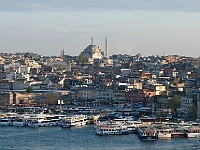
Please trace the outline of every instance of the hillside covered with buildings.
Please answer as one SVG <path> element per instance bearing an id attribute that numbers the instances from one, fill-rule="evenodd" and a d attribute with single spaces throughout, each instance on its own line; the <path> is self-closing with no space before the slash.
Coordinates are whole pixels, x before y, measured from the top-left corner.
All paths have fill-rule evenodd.
<path id="1" fill-rule="evenodd" d="M 0 53 L 0 105 L 2 109 L 9 108 L 13 108 L 17 106 L 25 107 L 30 106 L 37 106 L 42 107 L 48 105 L 57 105 L 57 100 L 62 100 L 63 105 L 73 104 L 79 106 L 96 106 L 107 105 L 119 107 L 122 105 L 131 106 L 138 106 L 140 105 L 151 108 L 151 112 L 156 115 L 165 115 L 164 111 L 168 111 L 173 114 L 181 118 L 189 118 L 191 119 L 200 118 L 200 59 L 184 56 L 175 55 L 161 56 L 142 56 L 139 54 L 132 56 L 125 54 L 116 54 L 108 56 L 107 51 L 103 52 L 97 45 L 91 44 L 81 52 L 79 56 L 74 56 L 66 55 L 62 49 L 60 56 L 43 56 L 33 53 Z M 27 91 L 31 87 L 34 91 Z"/>

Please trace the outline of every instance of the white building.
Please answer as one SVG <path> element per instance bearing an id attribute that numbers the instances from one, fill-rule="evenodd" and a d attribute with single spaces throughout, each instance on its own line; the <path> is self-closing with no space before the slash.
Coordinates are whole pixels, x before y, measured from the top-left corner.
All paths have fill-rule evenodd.
<path id="1" fill-rule="evenodd" d="M 187 117 L 187 116 L 189 112 L 191 107 L 192 107 L 193 103 L 193 99 L 191 98 L 185 97 L 181 97 L 181 109 L 182 117 Z"/>

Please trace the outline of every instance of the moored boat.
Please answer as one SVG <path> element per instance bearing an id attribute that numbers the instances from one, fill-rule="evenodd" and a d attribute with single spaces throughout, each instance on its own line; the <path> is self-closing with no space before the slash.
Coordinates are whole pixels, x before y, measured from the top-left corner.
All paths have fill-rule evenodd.
<path id="1" fill-rule="evenodd" d="M 188 128 L 187 137 L 190 138 L 194 138 L 198 136 L 196 135 L 200 135 L 200 127 L 196 126 L 192 126 Z"/>
<path id="2" fill-rule="evenodd" d="M 181 137 L 182 138 L 187 136 L 187 130 L 185 128 L 177 127 L 178 128 L 174 127 L 176 128 L 172 128 L 171 136 L 172 138 Z"/>
<path id="3" fill-rule="evenodd" d="M 200 134 L 199 134 L 195 137 L 194 144 L 196 146 L 200 146 Z"/>
<path id="4" fill-rule="evenodd" d="M 80 114 L 82 115 L 77 115 L 67 116 L 62 119 L 61 124 L 60 126 L 63 127 L 74 127 L 86 125 L 87 121 L 87 115 L 84 115 Z"/>
<path id="5" fill-rule="evenodd" d="M 129 134 L 133 133 L 137 133 L 137 127 L 140 125 L 142 125 L 142 122 L 136 121 L 127 121 L 123 124 L 126 126 L 127 126 L 128 132 Z"/>
<path id="6" fill-rule="evenodd" d="M 10 118 L 6 117 L 2 117 L 1 119 L 0 117 L 0 126 L 8 126 L 12 125 L 12 122 Z"/>
<path id="7" fill-rule="evenodd" d="M 150 141 L 154 141 L 158 139 L 158 136 L 155 130 L 155 129 L 150 126 L 144 126 L 142 125 L 137 128 L 138 136 L 141 140 Z"/>
<path id="8" fill-rule="evenodd" d="M 96 129 L 95 131 L 97 135 L 121 135 L 128 134 L 128 130 L 127 126 L 122 125 L 124 124 L 119 124 L 115 122 L 110 122 L 107 121 L 103 122 L 97 122 L 95 125 L 95 129 Z"/>
<path id="9" fill-rule="evenodd" d="M 170 127 L 164 126 L 160 126 L 162 127 L 156 127 L 156 131 L 158 138 L 171 138 L 171 133 L 172 131 Z"/>
<path id="10" fill-rule="evenodd" d="M 47 120 L 46 117 L 42 116 L 37 116 L 33 117 L 27 118 L 27 122 L 29 123 L 27 123 L 29 127 L 48 127 L 52 125 L 50 120 Z"/>
<path id="11" fill-rule="evenodd" d="M 12 122 L 12 125 L 15 126 L 22 127 L 27 126 L 27 124 L 26 119 L 20 116 L 16 117 Z"/>

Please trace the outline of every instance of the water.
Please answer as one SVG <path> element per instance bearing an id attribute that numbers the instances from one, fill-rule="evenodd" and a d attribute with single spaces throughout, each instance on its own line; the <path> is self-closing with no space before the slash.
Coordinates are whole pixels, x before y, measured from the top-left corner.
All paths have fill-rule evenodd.
<path id="1" fill-rule="evenodd" d="M 0 126 L 0 150 L 43 150 L 53 150 L 51 149 L 64 150 L 147 150 L 145 149 L 152 150 L 159 150 L 163 149 L 168 150 L 196 150 L 200 149 L 199 147 L 194 147 L 194 139 L 180 138 L 172 139 L 168 139 L 153 141 L 143 141 L 139 140 L 136 134 L 122 135 L 117 135 L 99 136 L 95 134 L 94 129 L 92 125 L 88 125 L 80 128 L 73 128 L 47 127 L 32 128 L 30 127 L 17 127 L 7 126 L 9 127 Z"/>

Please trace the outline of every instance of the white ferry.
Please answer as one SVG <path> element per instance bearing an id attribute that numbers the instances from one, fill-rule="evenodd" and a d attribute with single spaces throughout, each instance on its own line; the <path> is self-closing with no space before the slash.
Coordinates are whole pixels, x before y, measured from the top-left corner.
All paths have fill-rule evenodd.
<path id="1" fill-rule="evenodd" d="M 200 135 L 200 127 L 196 126 L 192 126 L 188 128 L 187 137 L 190 138 L 194 138 L 198 135 Z"/>
<path id="2" fill-rule="evenodd" d="M 96 134 L 99 135 L 119 135 L 128 134 L 128 130 L 127 126 L 125 126 L 122 124 L 115 123 L 109 122 L 105 121 L 107 122 L 98 122 L 95 124 Z"/>
<path id="3" fill-rule="evenodd" d="M 39 116 L 35 117 L 27 118 L 28 126 L 31 127 L 48 127 L 52 125 L 50 120 L 48 120 L 43 116 Z"/>
<path id="4" fill-rule="evenodd" d="M 83 114 L 79 115 L 67 116 L 62 119 L 61 124 L 60 126 L 63 127 L 74 127 L 86 125 L 87 121 L 87 115 L 81 115 Z"/>
<path id="5" fill-rule="evenodd" d="M 156 127 L 156 131 L 158 138 L 171 138 L 172 129 L 170 127 L 164 126 L 160 126 L 162 127 Z"/>
<path id="6" fill-rule="evenodd" d="M 124 125 L 127 126 L 128 132 L 129 134 L 134 133 L 138 132 L 137 131 L 137 127 L 140 125 L 142 125 L 142 122 L 138 121 L 126 121 Z"/>
<path id="7" fill-rule="evenodd" d="M 171 136 L 172 138 L 181 137 L 186 137 L 187 135 L 187 128 L 183 127 L 184 126 L 177 124 L 179 123 L 170 122 L 165 124 L 165 125 L 169 127 L 171 127 Z"/>

